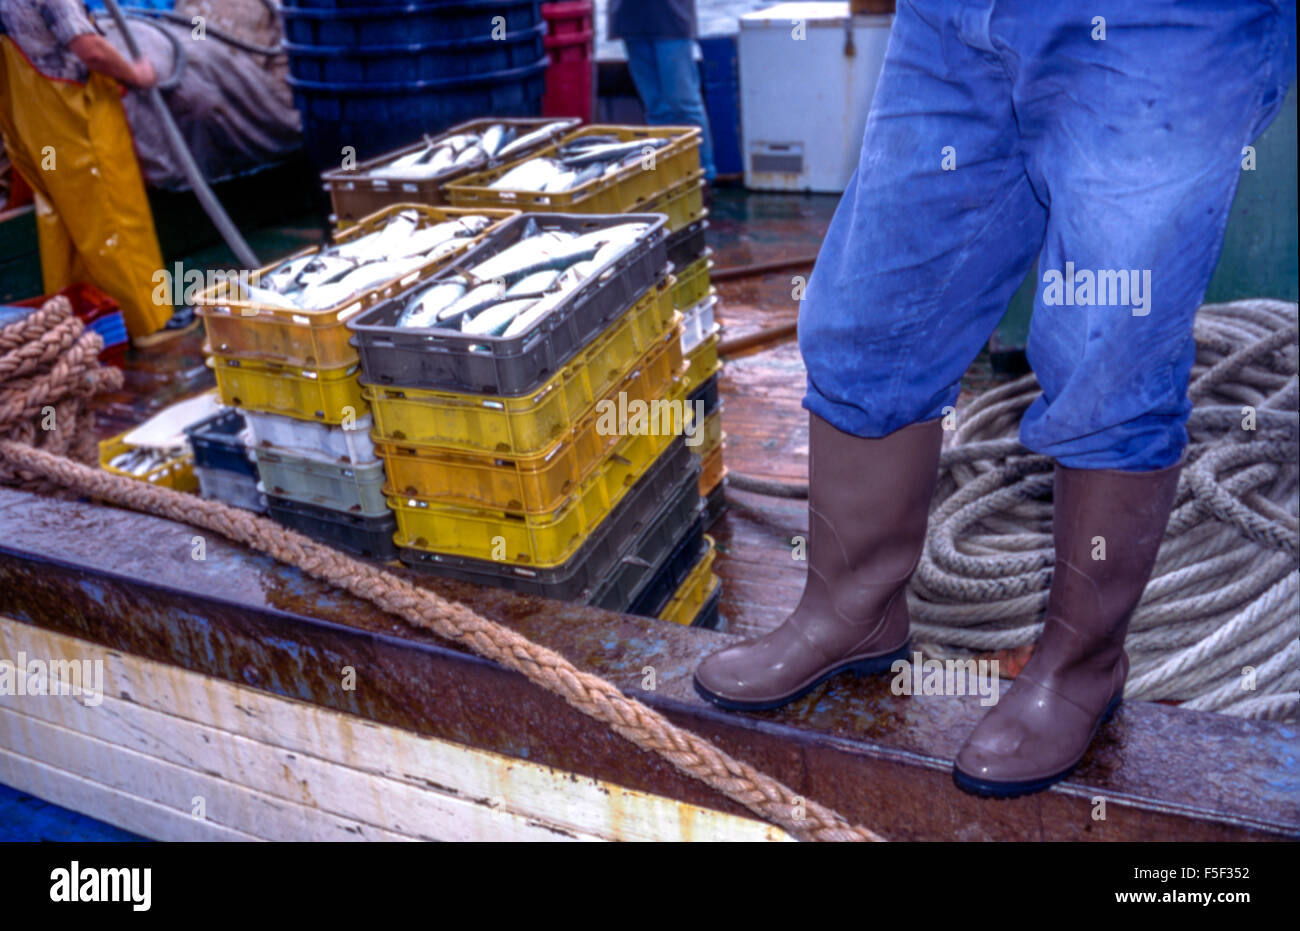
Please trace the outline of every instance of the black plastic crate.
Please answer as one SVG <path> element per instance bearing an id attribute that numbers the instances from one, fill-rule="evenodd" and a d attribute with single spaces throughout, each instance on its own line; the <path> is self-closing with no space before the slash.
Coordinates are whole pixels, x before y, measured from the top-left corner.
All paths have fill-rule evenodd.
<path id="1" fill-rule="evenodd" d="M 700 400 L 704 401 L 704 417 L 706 418 L 716 411 L 721 402 L 719 381 L 721 375 L 715 374 L 698 387 L 688 398 L 688 402 L 693 410 L 695 401 Z"/>
<path id="2" fill-rule="evenodd" d="M 690 626 L 713 630 L 722 630 L 724 625 L 720 612 L 720 605 L 722 593 L 721 586 L 706 601 L 693 621 Z"/>
<path id="3" fill-rule="evenodd" d="M 286 527 L 355 555 L 382 561 L 392 561 L 397 555 L 393 537 L 396 531 L 396 520 L 391 514 L 380 517 L 367 517 L 305 504 L 267 495 L 269 513 L 272 518 Z"/>
<path id="4" fill-rule="evenodd" d="M 367 383 L 378 385 L 516 396 L 525 394 L 542 385 L 660 280 L 669 266 L 665 251 L 666 217 L 658 214 L 581 215 L 557 214 L 523 214 L 504 223 L 441 272 L 421 284 L 422 288 L 476 265 L 520 239 L 526 223 L 534 220 L 543 228 L 585 232 L 630 222 L 648 222 L 649 230 L 637 244 L 576 287 L 568 300 L 526 332 L 509 337 L 494 337 L 433 328 L 397 328 L 395 322 L 414 292 L 409 291 L 379 304 L 348 322 Z"/>
<path id="5" fill-rule="evenodd" d="M 249 455 L 242 436 L 245 426 L 245 419 L 240 411 L 231 409 L 222 411 L 186 428 L 185 432 L 193 451 L 195 464 L 205 468 L 243 474 L 256 478 L 258 474 L 257 467 Z"/>
<path id="6" fill-rule="evenodd" d="M 727 507 L 725 494 L 726 484 L 725 477 L 722 482 L 709 492 L 705 499 L 705 522 L 706 530 L 712 527 L 723 515 Z"/>
<path id="7" fill-rule="evenodd" d="M 666 244 L 667 258 L 677 269 L 683 269 L 704 256 L 707 250 L 707 233 L 708 223 L 707 219 L 700 219 L 669 236 Z"/>
<path id="8" fill-rule="evenodd" d="M 626 613 L 651 617 L 657 617 L 689 574 L 706 552 L 704 519 L 702 515 L 664 562 L 625 609 Z"/>
<path id="9" fill-rule="evenodd" d="M 558 567 L 533 569 L 398 547 L 398 557 L 409 566 L 451 578 L 569 601 L 592 603 L 595 593 L 608 591 L 609 578 L 626 559 L 639 557 L 633 550 L 636 541 L 644 540 L 646 528 L 655 528 L 655 543 L 665 556 L 701 513 L 698 492 L 699 461 L 679 439 L 653 464 L 606 519 L 602 521 L 569 561 Z M 655 563 L 649 562 L 644 571 L 648 577 Z M 618 599 L 616 610 L 628 600 Z"/>

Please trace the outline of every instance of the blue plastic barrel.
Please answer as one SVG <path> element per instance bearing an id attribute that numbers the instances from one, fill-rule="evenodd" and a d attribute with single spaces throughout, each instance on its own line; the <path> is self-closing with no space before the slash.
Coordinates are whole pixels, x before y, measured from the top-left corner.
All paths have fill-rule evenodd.
<path id="1" fill-rule="evenodd" d="M 307 151 L 319 167 L 337 166 L 347 146 L 361 159 L 386 152 L 466 120 L 486 116 L 535 116 L 540 113 L 547 60 L 543 43 L 545 28 L 537 0 L 410 0 L 400 5 L 360 6 L 362 0 L 286 0 L 284 5 L 285 45 L 290 57 L 289 83 L 302 118 Z"/>
<path id="2" fill-rule="evenodd" d="M 286 0 L 282 8 L 286 41 L 302 45 L 362 47 L 371 44 L 397 44 L 418 41 L 417 36 L 426 40 L 488 37 L 502 32 L 511 33 L 531 28 L 542 22 L 538 0 L 408 0 L 404 3 L 364 5 L 364 0 Z"/>
<path id="3" fill-rule="evenodd" d="M 704 37 L 698 40 L 701 51 L 702 90 L 711 130 L 716 170 L 718 174 L 740 174 L 744 169 L 741 141 L 740 96 L 737 43 L 734 35 Z"/>

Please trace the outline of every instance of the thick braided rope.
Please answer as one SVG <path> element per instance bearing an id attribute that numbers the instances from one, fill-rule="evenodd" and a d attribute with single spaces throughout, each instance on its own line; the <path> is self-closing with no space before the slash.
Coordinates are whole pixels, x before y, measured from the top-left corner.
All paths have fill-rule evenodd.
<path id="1" fill-rule="evenodd" d="M 1277 660 L 1291 653 L 1300 631 L 1300 575 L 1295 572 L 1300 533 L 1296 458 L 1300 426 L 1296 304 L 1258 300 L 1202 307 L 1196 323 L 1197 358 L 1189 393 L 1197 403 L 1188 422 L 1188 461 L 1153 577 L 1133 618 L 1126 645 L 1133 662 L 1126 693 L 1137 698 L 1179 700 L 1194 708 L 1290 720 L 1300 711 L 1293 668 Z M 1040 391 L 1032 375 L 980 395 L 958 413 L 958 427 L 943 453 L 929 539 L 911 591 L 915 636 L 937 655 L 1016 648 L 1035 642 L 1040 632 L 1053 563 L 1050 504 L 1053 462 L 1024 449 L 1015 437 L 1020 417 Z M 1241 687 L 1247 669 L 1254 669 L 1255 691 Z M 1242 429 L 1247 406 L 1256 420 L 1254 431 Z"/>
<path id="2" fill-rule="evenodd" d="M 100 335 L 85 331 L 66 298 L 59 296 L 0 330 L 0 434 L 82 462 L 95 461 L 94 431 L 85 416 L 85 400 L 96 393 L 121 387 L 121 371 L 99 366 L 98 357 L 103 345 Z M 61 494 L 60 490 L 37 473 L 0 464 L 0 482 L 35 491 Z"/>
<path id="3" fill-rule="evenodd" d="M 723 752 L 711 742 L 676 725 L 604 679 L 578 669 L 564 657 L 472 611 L 394 575 L 243 510 L 104 472 L 28 444 L 23 422 L 6 416 L 24 416 L 36 400 L 31 381 L 0 385 L 0 475 L 35 476 L 62 489 L 215 532 L 345 590 L 414 625 L 458 643 L 521 674 L 591 718 L 601 722 L 638 747 L 660 756 L 686 775 L 696 779 L 802 840 L 879 841 L 884 839 L 866 827 L 852 825 L 838 813 L 797 794 L 783 784 Z M 78 362 L 52 366 L 63 378 L 39 382 L 56 397 L 62 392 L 78 395 L 86 384 L 112 382 L 112 378 L 93 377 L 81 355 Z M 51 365 L 47 349 L 29 350 L 20 345 L 11 327 L 0 330 L 0 365 L 10 358 L 43 359 L 36 367 Z M 49 326 L 61 319 L 56 311 L 43 320 Z M 30 363 L 14 361 L 10 371 L 17 372 Z M 41 343 L 46 334 L 35 334 L 34 342 Z"/>

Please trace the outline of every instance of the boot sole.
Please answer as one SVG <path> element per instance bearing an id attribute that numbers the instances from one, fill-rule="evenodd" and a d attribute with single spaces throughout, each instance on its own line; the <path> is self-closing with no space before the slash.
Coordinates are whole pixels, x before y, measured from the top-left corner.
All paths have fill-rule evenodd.
<path id="1" fill-rule="evenodd" d="M 1033 780 L 1015 782 L 983 780 L 965 773 L 953 765 L 953 780 L 955 785 L 964 792 L 984 798 L 1009 799 L 1040 792 L 1065 779 L 1075 770 L 1083 756 L 1063 770 L 1054 775 Z M 1122 700 L 1121 694 L 1111 701 L 1088 740 L 1089 747 L 1100 728 L 1110 721 Z"/>
<path id="2" fill-rule="evenodd" d="M 890 669 L 894 662 L 910 657 L 910 641 L 898 649 L 882 656 L 852 661 L 832 668 L 808 684 L 782 697 L 760 701 L 744 701 L 729 699 L 715 694 L 702 686 L 698 679 L 693 677 L 694 688 L 699 696 L 723 709 L 737 711 L 756 711 L 771 710 L 782 707 L 805 696 L 830 679 L 842 673 L 851 672 L 859 676 L 875 675 Z"/>

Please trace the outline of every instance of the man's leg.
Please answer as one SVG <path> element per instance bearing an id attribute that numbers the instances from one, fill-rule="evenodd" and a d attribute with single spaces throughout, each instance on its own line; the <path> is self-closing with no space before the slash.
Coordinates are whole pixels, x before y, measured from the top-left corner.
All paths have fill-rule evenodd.
<path id="1" fill-rule="evenodd" d="M 658 58 L 655 46 L 657 40 L 628 38 L 624 40 L 626 51 L 628 68 L 644 107 L 647 123 L 654 124 L 662 122 L 661 118 L 664 108 L 663 95 L 658 65 Z"/>
<path id="2" fill-rule="evenodd" d="M 700 162 L 708 180 L 712 180 L 715 173 L 710 125 L 702 97 L 698 67 L 694 57 L 695 41 L 687 39 L 665 39 L 656 41 L 655 47 L 662 97 L 662 110 L 650 121 L 664 125 L 695 125 L 701 129 Z"/>
<path id="3" fill-rule="evenodd" d="M 1123 647 L 1127 627 L 1151 573 L 1175 494 L 1190 405 L 1186 392 L 1194 356 L 1193 321 L 1217 260 L 1246 147 L 1279 106 L 1287 85 L 1287 31 L 1294 35 L 1294 5 L 1289 20 L 1268 4 L 1102 3 L 1085 11 L 1063 6 L 1045 20 L 1043 6 L 1020 0 L 993 17 L 993 30 L 1006 44 L 1017 79 L 1016 104 L 1031 178 L 1050 208 L 1028 354 L 1044 392 L 1022 419 L 1021 438 L 1029 448 L 1058 459 L 1054 524 L 1056 562 L 1046 621 L 1034 655 L 1003 700 L 979 724 L 957 757 L 954 776 L 960 787 L 985 795 L 1010 796 L 1041 789 L 1066 776 L 1083 756 L 1097 728 L 1121 698 L 1128 667 Z M 1105 39 L 1098 38 L 1093 16 L 1105 17 Z"/>
<path id="4" fill-rule="evenodd" d="M 877 672 L 906 650 L 909 627 L 904 592 L 923 545 L 941 438 L 937 419 L 957 397 L 960 378 L 989 336 L 1041 244 L 1045 214 L 1025 176 L 1007 74 L 959 3 L 927 4 L 924 11 L 902 0 L 862 145 L 860 163 L 827 234 L 800 313 L 800 341 L 809 377 L 805 405 L 811 412 L 808 577 L 799 607 L 781 627 L 757 640 L 719 652 L 702 663 L 695 676 L 698 692 L 726 708 L 764 708 L 792 701 L 838 671 Z"/>

